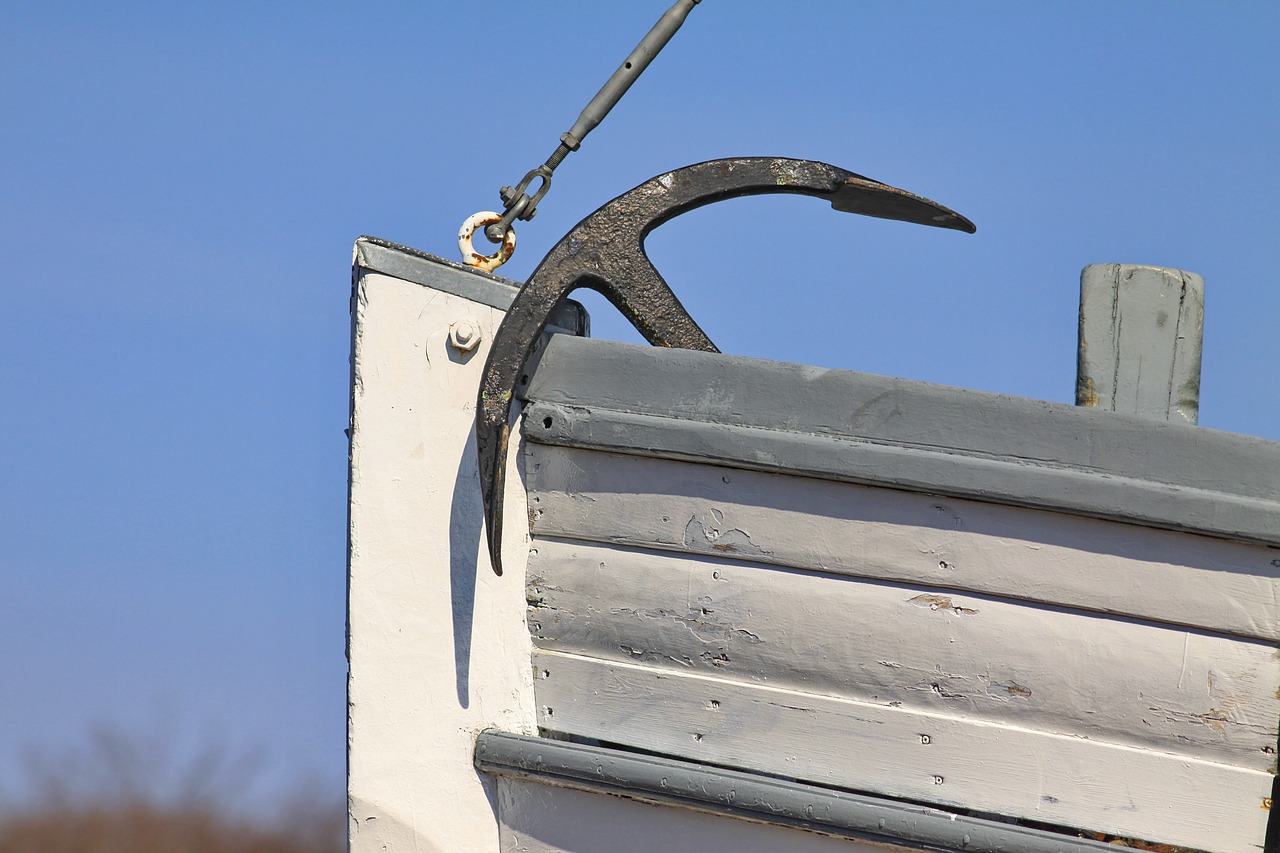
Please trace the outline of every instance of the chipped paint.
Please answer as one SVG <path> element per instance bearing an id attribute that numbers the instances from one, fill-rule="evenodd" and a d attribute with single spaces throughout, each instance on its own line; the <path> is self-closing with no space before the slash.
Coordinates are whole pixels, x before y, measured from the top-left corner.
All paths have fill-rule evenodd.
<path id="1" fill-rule="evenodd" d="M 1225 735 L 1230 727 L 1251 731 L 1269 737 L 1274 736 L 1276 729 L 1275 725 L 1263 725 L 1247 722 L 1234 718 L 1234 708 L 1211 708 L 1205 712 L 1183 711 L 1152 706 L 1148 710 L 1164 715 L 1166 720 L 1191 723 L 1208 727 L 1219 735 Z"/>
<path id="2" fill-rule="evenodd" d="M 910 598 L 906 602 L 916 606 L 925 607 L 933 611 L 947 611 L 957 616 L 975 615 L 979 612 L 977 609 L 960 606 L 955 604 L 950 597 L 925 593 Z"/>
<path id="3" fill-rule="evenodd" d="M 681 667 L 688 668 L 693 666 L 693 662 L 686 657 L 679 657 L 655 651 L 649 651 L 624 644 L 620 644 L 619 649 L 635 661 L 640 662 L 653 663 L 661 661 L 667 661 Z"/>
<path id="4" fill-rule="evenodd" d="M 729 554 L 765 556 L 772 553 L 754 544 L 748 531 L 737 528 L 725 526 L 725 514 L 720 510 L 714 508 L 700 519 L 696 515 L 691 517 L 685 528 L 684 535 L 684 546 L 692 550 L 705 550 L 709 547 L 712 551 Z"/>
<path id="5" fill-rule="evenodd" d="M 987 694 L 997 698 L 1001 698 L 1012 697 L 1024 699 L 1030 698 L 1033 694 L 1032 689 L 1011 680 L 1006 682 L 998 682 L 992 681 L 988 683 Z"/>
<path id="6" fill-rule="evenodd" d="M 609 611 L 610 615 L 627 616 L 643 620 L 656 619 L 667 620 L 683 626 L 700 642 L 728 642 L 734 640 L 745 642 L 752 645 L 762 643 L 760 636 L 748 630 L 724 623 L 711 618 L 716 613 L 710 608 L 699 606 L 691 606 L 683 613 L 664 608 L 649 609 L 615 608 Z"/>

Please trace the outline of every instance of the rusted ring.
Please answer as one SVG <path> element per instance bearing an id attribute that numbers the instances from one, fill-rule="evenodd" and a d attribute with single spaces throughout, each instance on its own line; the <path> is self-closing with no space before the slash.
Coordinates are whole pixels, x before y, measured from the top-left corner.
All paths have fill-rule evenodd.
<path id="1" fill-rule="evenodd" d="M 498 249 L 493 255 L 485 255 L 475 250 L 472 239 L 475 232 L 484 226 L 500 222 L 503 215 L 490 211 L 481 211 L 472 215 L 465 220 L 459 231 L 458 242 L 464 264 L 486 271 L 493 271 L 509 260 L 515 250 L 516 240 L 514 229 L 508 228 Z"/>

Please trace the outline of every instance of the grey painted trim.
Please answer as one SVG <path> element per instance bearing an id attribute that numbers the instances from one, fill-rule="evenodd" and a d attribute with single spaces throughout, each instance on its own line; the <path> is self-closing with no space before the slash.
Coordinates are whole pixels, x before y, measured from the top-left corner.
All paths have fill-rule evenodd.
<path id="1" fill-rule="evenodd" d="M 1115 850 L 1110 845 L 1051 832 L 955 814 L 932 808 L 656 756 L 631 753 L 616 749 L 491 731 L 478 735 L 475 756 L 476 768 L 485 772 L 588 791 L 609 793 L 656 804 L 682 807 L 914 849 L 925 849 L 974 853 L 1083 853 Z"/>
<path id="2" fill-rule="evenodd" d="M 1037 508 L 1280 546 L 1280 443 L 1174 423 L 1047 402 L 857 373 L 729 356 L 560 337 L 550 343 L 530 381 L 524 430 L 531 441 L 731 465 Z"/>
<path id="3" fill-rule="evenodd" d="M 540 443 L 709 463 L 900 489 L 1061 512 L 1280 546 L 1280 507 L 1275 502 L 1086 471 L 1033 465 L 919 448 L 879 444 L 859 440 L 666 418 L 535 402 L 526 409 L 525 435 Z"/>
<path id="4" fill-rule="evenodd" d="M 522 285 L 518 282 L 478 270 L 463 264 L 375 237 L 361 236 L 355 243 L 353 261 L 356 268 L 384 274 L 433 289 L 453 294 L 474 302 L 506 311 Z M 577 302 L 567 301 L 553 313 L 551 325 L 578 334 L 588 334 L 588 320 L 585 310 Z"/>

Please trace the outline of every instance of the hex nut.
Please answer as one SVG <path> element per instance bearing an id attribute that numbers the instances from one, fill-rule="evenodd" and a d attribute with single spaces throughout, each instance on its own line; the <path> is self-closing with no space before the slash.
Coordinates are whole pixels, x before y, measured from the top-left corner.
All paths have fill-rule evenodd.
<path id="1" fill-rule="evenodd" d="M 460 352 L 470 352 L 478 346 L 482 339 L 482 333 L 479 325 L 476 321 L 469 319 L 464 319 L 453 322 L 449 330 L 448 344 Z"/>

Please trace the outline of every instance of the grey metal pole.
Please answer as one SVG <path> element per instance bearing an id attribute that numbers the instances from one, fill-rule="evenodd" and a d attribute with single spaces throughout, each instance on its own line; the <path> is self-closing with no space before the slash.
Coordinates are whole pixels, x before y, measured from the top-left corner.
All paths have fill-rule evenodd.
<path id="1" fill-rule="evenodd" d="M 543 165 L 529 172 L 515 188 L 503 187 L 500 193 L 505 209 L 501 220 L 485 228 L 484 234 L 492 243 L 501 243 L 516 219 L 528 221 L 533 218 L 538 204 L 549 188 L 553 171 L 572 152 L 577 150 L 585 137 L 600 123 L 683 24 L 689 13 L 702 0 L 678 0 L 660 18 L 585 107 L 570 130 L 560 136 L 560 144 Z M 542 178 L 541 186 L 530 196 L 526 190 L 535 178 Z"/>
<path id="2" fill-rule="evenodd" d="M 561 139 L 571 150 L 575 150 L 588 133 L 597 126 L 621 98 L 654 58 L 665 46 L 684 22 L 689 13 L 701 0 L 680 0 L 667 10 L 586 106 L 571 129 Z"/>

